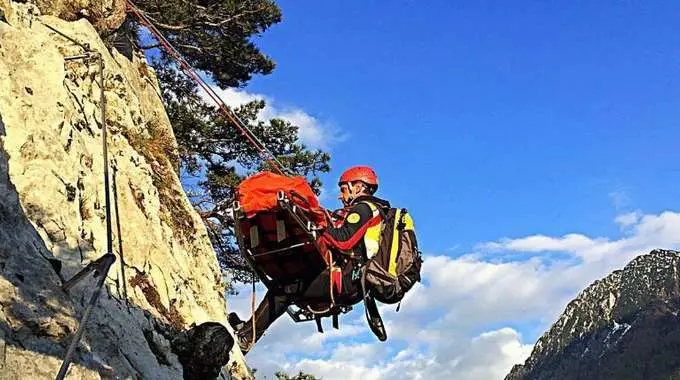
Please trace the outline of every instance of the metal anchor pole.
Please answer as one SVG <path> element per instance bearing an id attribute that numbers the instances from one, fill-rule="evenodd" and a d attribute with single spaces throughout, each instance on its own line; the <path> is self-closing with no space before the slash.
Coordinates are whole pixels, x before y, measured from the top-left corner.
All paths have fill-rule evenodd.
<path id="1" fill-rule="evenodd" d="M 86 324 L 92 310 L 98 299 L 110 268 L 116 259 L 113 253 L 110 201 L 109 168 L 107 142 L 106 116 L 105 112 L 106 104 L 104 92 L 104 62 L 101 53 L 93 53 L 87 49 L 84 55 L 68 57 L 64 58 L 67 60 L 86 59 L 97 59 L 99 64 L 100 88 L 100 103 L 102 127 L 102 138 L 104 167 L 105 205 L 107 237 L 107 253 L 98 259 L 90 263 L 83 269 L 69 280 L 62 286 L 63 290 L 67 292 L 76 284 L 85 278 L 90 272 L 94 272 L 94 278 L 99 277 L 94 293 L 91 296 L 87 307 L 80 321 L 78 329 L 71 343 L 65 356 L 56 379 L 63 380 L 67 372 L 81 338 L 84 332 Z"/>

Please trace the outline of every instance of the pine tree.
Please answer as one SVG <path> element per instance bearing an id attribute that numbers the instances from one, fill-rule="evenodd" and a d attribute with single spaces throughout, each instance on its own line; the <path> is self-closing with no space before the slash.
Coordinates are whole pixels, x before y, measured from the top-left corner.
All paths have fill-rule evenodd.
<path id="1" fill-rule="evenodd" d="M 177 164 L 192 202 L 199 212 L 208 230 L 221 267 L 230 273 L 232 282 L 251 282 L 250 270 L 238 252 L 232 231 L 233 222 L 228 212 L 232 202 L 235 188 L 245 176 L 261 170 L 271 169 L 258 152 L 219 111 L 216 107 L 206 102 L 199 92 L 196 84 L 179 72 L 170 57 L 159 48 L 158 41 L 149 40 L 134 19 L 129 18 L 121 29 L 135 40 L 138 48 L 146 50 L 158 75 L 164 101 L 179 147 L 179 160 Z M 251 40 L 281 20 L 280 8 L 272 1 L 262 0 L 169 0 L 143 0 L 135 3 L 192 66 L 203 72 L 220 88 L 244 86 L 255 74 L 265 75 L 271 73 L 275 66 L 273 60 L 261 52 Z M 308 148 L 299 141 L 299 128 L 287 121 L 279 119 L 264 121 L 258 119 L 258 114 L 266 105 L 260 100 L 245 104 L 234 110 L 236 114 L 283 164 L 297 174 L 307 177 L 316 192 L 321 184 L 317 174 L 329 171 L 330 156 L 325 152 Z"/>
<path id="2" fill-rule="evenodd" d="M 281 21 L 281 12 L 274 1 L 266 0 L 142 0 L 135 3 L 172 44 L 176 47 L 192 66 L 208 73 L 221 88 L 241 86 L 251 79 L 253 74 L 270 74 L 275 66 L 273 60 L 262 53 L 251 39 L 259 35 L 273 25 Z M 159 47 L 157 43 L 141 45 L 144 50 Z"/>

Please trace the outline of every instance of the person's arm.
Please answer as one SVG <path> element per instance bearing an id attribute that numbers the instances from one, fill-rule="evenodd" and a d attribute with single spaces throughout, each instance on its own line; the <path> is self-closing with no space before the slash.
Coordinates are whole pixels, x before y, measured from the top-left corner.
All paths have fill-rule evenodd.
<path id="1" fill-rule="evenodd" d="M 324 208 L 322 208 L 326 221 L 329 225 L 333 225 L 335 221 L 335 212 L 331 213 L 328 209 Z"/>
<path id="2" fill-rule="evenodd" d="M 353 206 L 348 212 L 341 225 L 337 227 L 331 226 L 326 229 L 322 236 L 323 241 L 332 247 L 345 251 L 352 249 L 361 239 L 368 228 L 379 223 L 379 216 L 374 217 L 370 206 L 364 203 L 360 203 Z"/>

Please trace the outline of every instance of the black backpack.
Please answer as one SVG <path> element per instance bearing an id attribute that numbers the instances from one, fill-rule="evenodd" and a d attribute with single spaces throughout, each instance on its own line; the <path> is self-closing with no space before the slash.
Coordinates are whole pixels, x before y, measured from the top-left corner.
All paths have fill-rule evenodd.
<path id="1" fill-rule="evenodd" d="M 392 304 L 400 302 L 404 296 L 421 278 L 422 255 L 418 248 L 413 220 L 407 210 L 403 208 L 389 208 L 386 212 L 382 209 L 383 223 L 378 252 L 368 260 L 362 269 L 362 285 L 364 292 L 368 292 L 377 300 L 386 304 Z"/>

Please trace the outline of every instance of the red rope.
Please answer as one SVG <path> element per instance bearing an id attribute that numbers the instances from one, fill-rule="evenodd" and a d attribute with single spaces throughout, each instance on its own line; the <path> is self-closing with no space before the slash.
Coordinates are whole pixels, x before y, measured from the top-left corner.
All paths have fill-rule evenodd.
<path id="1" fill-rule="evenodd" d="M 196 82 L 208 95 L 214 101 L 225 116 L 229 119 L 254 147 L 258 149 L 261 157 L 270 163 L 280 174 L 284 173 L 275 156 L 262 145 L 256 141 L 251 131 L 247 130 L 219 96 L 211 87 L 207 85 L 203 79 L 197 74 L 195 70 L 180 54 L 171 44 L 156 28 L 148 19 L 132 2 L 128 0 L 127 3 L 128 10 L 135 14 L 140 21 L 159 42 L 165 51 L 176 60 L 177 60 L 183 72 Z"/>

